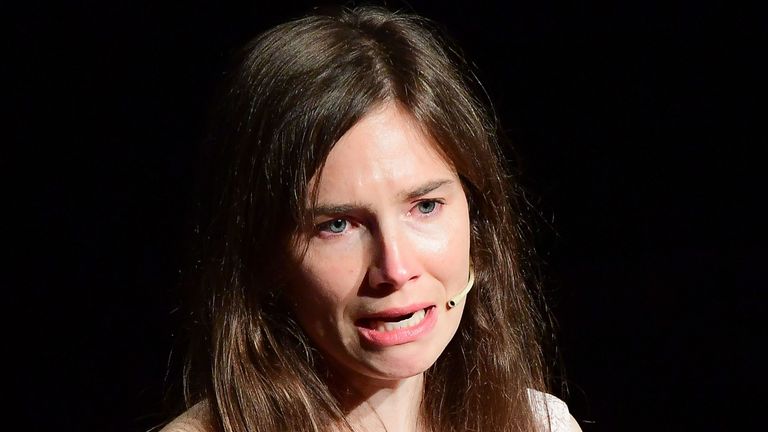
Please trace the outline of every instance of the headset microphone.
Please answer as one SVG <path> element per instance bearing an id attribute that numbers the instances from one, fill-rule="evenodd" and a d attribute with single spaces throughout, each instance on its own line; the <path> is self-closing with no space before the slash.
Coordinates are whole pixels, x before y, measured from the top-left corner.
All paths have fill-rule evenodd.
<path id="1" fill-rule="evenodd" d="M 459 304 L 466 296 L 469 292 L 473 286 L 475 279 L 474 271 L 471 265 L 469 271 L 469 277 L 468 282 L 466 286 L 460 293 L 453 297 L 448 300 L 447 304 L 449 310 Z"/>

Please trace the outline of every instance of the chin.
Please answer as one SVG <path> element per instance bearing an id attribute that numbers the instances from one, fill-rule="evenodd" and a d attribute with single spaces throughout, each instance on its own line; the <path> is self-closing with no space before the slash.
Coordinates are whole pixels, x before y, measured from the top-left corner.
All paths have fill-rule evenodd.
<path id="1" fill-rule="evenodd" d="M 405 379 L 421 374 L 434 365 L 440 353 L 430 355 L 421 351 L 411 350 L 409 346 L 408 349 L 404 349 L 402 353 L 392 354 L 384 356 L 377 356 L 366 365 L 373 377 L 392 380 Z"/>

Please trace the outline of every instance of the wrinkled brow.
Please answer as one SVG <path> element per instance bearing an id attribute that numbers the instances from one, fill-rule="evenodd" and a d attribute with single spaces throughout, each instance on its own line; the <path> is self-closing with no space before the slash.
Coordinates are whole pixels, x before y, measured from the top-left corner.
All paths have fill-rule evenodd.
<path id="1" fill-rule="evenodd" d="M 370 210 L 368 204 L 354 203 L 334 204 L 320 204 L 315 206 L 311 211 L 314 215 L 330 215 L 347 213 L 358 210 Z M 408 191 L 403 191 L 398 194 L 398 199 L 402 201 L 407 201 L 421 197 L 445 185 L 454 183 L 454 180 L 448 179 L 442 179 L 428 182 Z"/>
<path id="2" fill-rule="evenodd" d="M 405 201 L 411 200 L 420 197 L 429 193 L 445 185 L 453 183 L 453 180 L 449 179 L 444 179 L 442 180 L 437 180 L 428 182 L 410 191 L 400 193 L 399 196 L 400 200 Z"/>

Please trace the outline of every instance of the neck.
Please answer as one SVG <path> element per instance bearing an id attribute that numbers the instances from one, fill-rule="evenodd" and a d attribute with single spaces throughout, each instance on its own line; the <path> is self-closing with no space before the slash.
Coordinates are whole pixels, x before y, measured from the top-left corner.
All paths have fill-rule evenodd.
<path id="1" fill-rule="evenodd" d="M 423 429 L 420 423 L 421 415 L 421 404 L 423 395 L 424 379 L 423 373 L 412 377 L 398 380 L 377 380 L 366 377 L 345 380 L 343 388 L 337 388 L 337 395 L 350 423 L 355 430 L 370 432 L 376 431 L 397 432 L 416 432 Z"/>

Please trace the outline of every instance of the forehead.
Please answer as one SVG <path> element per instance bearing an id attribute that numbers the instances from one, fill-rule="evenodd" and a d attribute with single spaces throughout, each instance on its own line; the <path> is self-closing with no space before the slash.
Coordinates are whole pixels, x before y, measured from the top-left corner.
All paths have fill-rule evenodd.
<path id="1" fill-rule="evenodd" d="M 362 198 L 368 192 L 391 192 L 395 194 L 426 181 L 442 179 L 456 179 L 455 169 L 441 156 L 438 146 L 408 111 L 394 104 L 386 104 L 372 111 L 347 131 L 337 143 L 327 157 L 322 172 L 313 177 L 311 185 L 316 188 L 318 202 L 331 200 L 336 201 Z"/>

